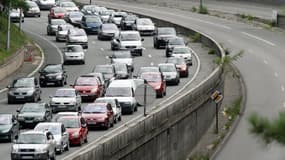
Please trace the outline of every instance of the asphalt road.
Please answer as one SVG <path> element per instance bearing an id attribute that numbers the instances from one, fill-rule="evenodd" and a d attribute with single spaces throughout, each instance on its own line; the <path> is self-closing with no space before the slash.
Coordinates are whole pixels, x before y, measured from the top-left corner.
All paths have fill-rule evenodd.
<path id="1" fill-rule="evenodd" d="M 241 50 L 245 50 L 245 54 L 240 60 L 235 63 L 244 78 L 247 92 L 246 100 L 246 106 L 245 111 L 237 128 L 216 159 L 221 160 L 241 160 L 239 159 L 252 160 L 285 159 L 284 147 L 275 144 L 266 147 L 256 138 L 250 134 L 248 130 L 249 126 L 247 120 L 250 113 L 255 112 L 261 115 L 271 118 L 276 117 L 280 111 L 284 111 L 285 103 L 285 77 L 284 73 L 285 49 L 284 42 L 285 40 L 284 33 L 275 31 L 275 32 L 250 25 L 209 16 L 205 15 L 201 15 L 176 9 L 136 3 L 117 1 L 96 1 L 96 4 L 118 8 L 153 16 L 196 29 L 211 36 L 226 47 L 231 49 L 232 53 L 236 53 Z"/>
<path id="2" fill-rule="evenodd" d="M 50 63 L 62 63 L 62 56 L 60 52 L 60 49 L 65 46 L 65 43 L 59 43 L 55 41 L 55 36 L 46 36 L 47 16 L 47 12 L 42 12 L 41 18 L 25 18 L 25 22 L 23 25 L 23 29 L 34 41 L 40 45 L 45 53 L 45 64 Z M 68 76 L 68 84 L 72 84 L 74 82 L 75 78 L 82 74 L 90 72 L 96 64 L 103 64 L 108 63 L 111 61 L 105 57 L 112 54 L 109 41 L 98 41 L 96 35 L 88 36 L 89 48 L 86 52 L 86 65 L 66 65 L 66 68 Z M 167 100 L 168 97 L 176 98 L 172 96 L 181 88 L 198 72 L 198 76 L 193 80 L 190 86 L 194 86 L 208 75 L 214 67 L 213 60 L 213 56 L 207 54 L 207 50 L 199 44 L 190 44 L 193 49 L 197 52 L 203 67 L 199 68 L 198 65 L 197 59 L 194 59 L 193 65 L 190 69 L 190 74 L 189 78 L 182 78 L 179 86 L 171 86 L 167 87 L 167 96 L 161 99 L 157 99 L 152 103 L 155 105 Z M 152 37 L 144 37 L 145 39 L 143 45 L 146 49 L 144 52 L 142 57 L 137 57 L 134 59 L 135 69 L 135 74 L 140 66 L 146 66 L 155 65 L 166 60 L 164 50 L 157 50 L 153 48 Z M 112 128 L 107 131 L 97 130 L 89 132 L 88 138 L 89 142 L 93 141 L 99 138 L 123 124 L 143 114 L 143 108 L 139 106 L 139 110 L 132 115 L 124 115 L 121 122 L 117 124 Z M 2 93 L 0 96 L 0 113 L 16 113 L 16 110 L 22 105 L 20 104 L 7 105 L 6 93 Z M 1 159 L 9 159 L 10 155 L 11 143 L 0 144 L 0 155 Z M 49 102 L 49 95 L 53 95 L 58 88 L 56 87 L 49 87 L 45 88 L 42 88 L 42 101 Z M 80 147 L 72 147 L 69 152 L 66 152 L 61 155 L 57 156 L 58 160 L 77 150 Z M 148 112 L 152 107 L 148 107 Z M 82 105 L 85 106 L 86 102 Z"/>

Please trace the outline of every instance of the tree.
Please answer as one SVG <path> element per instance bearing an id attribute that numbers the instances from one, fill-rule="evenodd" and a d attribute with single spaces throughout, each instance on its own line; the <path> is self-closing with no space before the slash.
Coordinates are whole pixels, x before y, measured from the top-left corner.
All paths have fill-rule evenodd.
<path id="1" fill-rule="evenodd" d="M 285 112 L 281 112 L 277 118 L 271 121 L 267 118 L 260 116 L 256 113 L 252 113 L 248 119 L 248 120 L 250 124 L 250 133 L 257 136 L 262 139 L 265 143 L 266 144 L 268 144 L 274 141 L 275 141 L 283 145 L 285 145 Z"/>

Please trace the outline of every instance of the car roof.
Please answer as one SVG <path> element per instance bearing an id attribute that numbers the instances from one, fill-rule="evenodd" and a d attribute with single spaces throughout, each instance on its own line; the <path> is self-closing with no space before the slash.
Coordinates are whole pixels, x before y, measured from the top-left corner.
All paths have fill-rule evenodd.
<path id="1" fill-rule="evenodd" d="M 139 32 L 137 31 L 122 31 L 119 33 L 124 34 L 139 34 Z"/>
<path id="2" fill-rule="evenodd" d="M 75 89 L 73 88 L 61 88 L 57 89 L 57 91 L 60 90 L 68 90 L 75 91 Z"/>
<path id="3" fill-rule="evenodd" d="M 77 112 L 58 112 L 57 115 L 67 115 L 68 114 L 69 115 L 74 114 L 75 115 L 79 115 L 79 113 Z"/>
<path id="4" fill-rule="evenodd" d="M 45 134 L 45 132 L 43 131 L 29 130 L 30 131 L 26 131 L 19 133 L 22 134 Z"/>
<path id="5" fill-rule="evenodd" d="M 175 66 L 175 64 L 171 63 L 161 63 L 157 65 L 160 66 L 164 66 L 162 65 L 169 66 Z"/>
<path id="6" fill-rule="evenodd" d="M 37 126 L 40 125 L 45 125 L 49 126 L 52 125 L 56 126 L 60 126 L 63 124 L 59 122 L 41 122 L 37 124 Z"/>

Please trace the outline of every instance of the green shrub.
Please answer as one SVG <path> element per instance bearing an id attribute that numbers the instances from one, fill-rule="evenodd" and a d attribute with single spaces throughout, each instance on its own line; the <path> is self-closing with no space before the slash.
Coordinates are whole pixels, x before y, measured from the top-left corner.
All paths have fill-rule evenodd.
<path id="1" fill-rule="evenodd" d="M 195 153 L 194 155 L 189 158 L 189 160 L 209 160 L 210 158 L 209 159 L 209 154 L 207 153 Z"/>
<path id="2" fill-rule="evenodd" d="M 196 33 L 193 35 L 189 37 L 192 39 L 192 42 L 200 42 L 201 37 L 200 33 L 196 32 L 198 33 Z"/>
<path id="3" fill-rule="evenodd" d="M 206 6 L 200 6 L 199 11 L 200 14 L 208 14 L 208 10 Z"/>
<path id="4" fill-rule="evenodd" d="M 214 55 L 215 54 L 215 50 L 214 49 L 210 49 L 208 52 L 209 55 Z"/>
<path id="5" fill-rule="evenodd" d="M 191 9 L 192 12 L 197 12 L 197 9 L 194 5 Z"/>

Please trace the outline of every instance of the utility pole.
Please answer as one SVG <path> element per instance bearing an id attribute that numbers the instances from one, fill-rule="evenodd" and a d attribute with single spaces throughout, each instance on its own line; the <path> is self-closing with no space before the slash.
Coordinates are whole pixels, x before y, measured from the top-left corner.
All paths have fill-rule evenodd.
<path id="1" fill-rule="evenodd" d="M 147 82 L 144 78 L 144 116 L 147 116 L 146 112 L 147 98 L 146 96 L 147 92 Z"/>
<path id="2" fill-rule="evenodd" d="M 90 0 L 89 3 L 91 6 L 92 1 L 93 0 Z"/>
<path id="3" fill-rule="evenodd" d="M 20 8 L 20 15 L 19 28 L 20 32 L 22 28 L 22 19 L 23 21 L 22 16 L 22 8 Z"/>
<path id="4" fill-rule="evenodd" d="M 7 32 L 6 47 L 6 51 L 9 51 L 10 49 L 10 30 L 11 26 L 10 15 L 10 11 L 11 1 L 9 1 L 8 8 L 8 13 L 7 18 L 8 16 L 7 22 L 8 20 Z"/>

